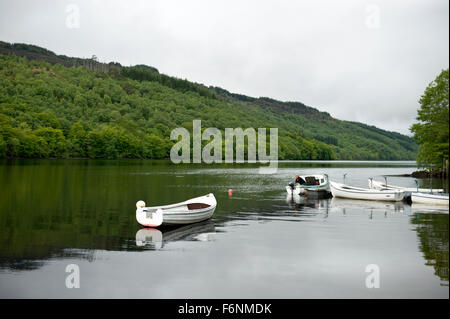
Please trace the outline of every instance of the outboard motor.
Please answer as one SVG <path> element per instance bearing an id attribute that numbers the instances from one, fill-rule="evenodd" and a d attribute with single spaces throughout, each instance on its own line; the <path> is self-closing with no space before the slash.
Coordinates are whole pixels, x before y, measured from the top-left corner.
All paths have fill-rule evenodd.
<path id="1" fill-rule="evenodd" d="M 294 187 L 295 183 L 293 182 L 291 182 L 287 185 L 290 186 L 293 191 Z"/>

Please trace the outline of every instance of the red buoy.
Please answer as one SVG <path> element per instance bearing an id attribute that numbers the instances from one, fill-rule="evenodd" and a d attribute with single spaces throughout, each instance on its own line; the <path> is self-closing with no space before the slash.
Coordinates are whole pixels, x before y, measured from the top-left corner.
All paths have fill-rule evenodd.
<path id="1" fill-rule="evenodd" d="M 228 195 L 231 196 L 232 196 L 233 190 L 231 189 L 228 190 Z"/>

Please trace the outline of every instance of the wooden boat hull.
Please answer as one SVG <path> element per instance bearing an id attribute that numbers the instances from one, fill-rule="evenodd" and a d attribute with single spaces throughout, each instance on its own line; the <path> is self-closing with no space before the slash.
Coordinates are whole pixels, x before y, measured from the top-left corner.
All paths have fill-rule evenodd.
<path id="1" fill-rule="evenodd" d="M 217 201 L 212 193 L 210 194 L 175 204 L 163 206 L 147 207 L 140 207 L 137 204 L 136 217 L 137 221 L 142 225 L 148 227 L 156 227 L 160 225 L 178 225 L 195 223 L 206 220 L 212 217 L 217 205 Z"/>
<path id="2" fill-rule="evenodd" d="M 408 192 L 418 192 L 429 193 L 431 189 L 417 188 L 413 188 L 403 187 L 391 185 L 387 185 L 384 183 L 370 179 L 368 180 L 369 188 L 374 189 L 380 190 L 385 189 L 396 190 L 400 190 Z M 435 193 L 442 193 L 445 191 L 442 189 L 433 189 L 432 192 Z"/>
<path id="3" fill-rule="evenodd" d="M 368 189 L 353 187 L 347 185 L 334 182 L 330 182 L 330 186 L 331 192 L 334 197 L 346 198 L 351 199 L 367 200 L 390 201 L 400 201 L 404 199 L 405 193 L 404 191 L 396 190 L 378 190 Z"/>
<path id="4" fill-rule="evenodd" d="M 414 192 L 412 193 L 411 194 L 411 200 L 413 204 L 419 203 L 420 204 L 434 205 L 445 206 L 449 206 L 449 196 L 423 193 Z"/>
<path id="5" fill-rule="evenodd" d="M 188 213 L 180 212 L 171 212 L 171 211 L 163 213 L 163 225 L 178 225 L 195 223 L 203 221 L 211 218 L 214 212 L 216 207 L 204 209 L 193 211 Z"/>

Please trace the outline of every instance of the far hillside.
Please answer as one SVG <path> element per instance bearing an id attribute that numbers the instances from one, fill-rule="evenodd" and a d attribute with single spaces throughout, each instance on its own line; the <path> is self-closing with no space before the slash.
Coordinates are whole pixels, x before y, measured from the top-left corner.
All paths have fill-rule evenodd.
<path id="1" fill-rule="evenodd" d="M 201 119 L 203 128 L 216 127 L 222 130 L 227 127 L 279 128 L 279 159 L 399 160 L 415 160 L 418 149 L 412 138 L 395 132 L 391 132 L 363 124 L 335 119 L 328 114 L 299 102 L 282 102 L 266 97 L 257 98 L 233 93 L 219 87 L 211 87 L 162 74 L 156 68 L 143 65 L 125 67 L 116 62 L 102 63 L 95 58 L 85 59 L 58 55 L 46 49 L 31 45 L 0 42 L 0 157 L 7 158 L 140 158 L 159 159 L 168 158 L 173 141 L 169 139 L 171 130 L 177 127 L 192 128 L 193 119 Z"/>

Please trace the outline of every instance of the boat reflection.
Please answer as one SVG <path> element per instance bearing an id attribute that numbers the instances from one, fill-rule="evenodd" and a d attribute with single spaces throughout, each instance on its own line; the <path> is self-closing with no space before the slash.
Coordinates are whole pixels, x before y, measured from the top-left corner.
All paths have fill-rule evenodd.
<path id="1" fill-rule="evenodd" d="M 416 212 L 412 215 L 411 224 L 415 226 L 414 230 L 417 232 L 419 249 L 423 254 L 425 261 L 425 265 L 430 266 L 434 268 L 434 274 L 440 278 L 442 286 L 449 286 L 449 238 L 448 234 L 449 224 L 448 210 L 446 214 L 430 214 L 428 211 L 423 213 Z"/>
<path id="2" fill-rule="evenodd" d="M 414 213 L 434 213 L 445 214 L 449 214 L 449 208 L 444 206 L 425 204 L 421 204 L 413 203 L 411 206 L 411 212 Z"/>
<path id="3" fill-rule="evenodd" d="M 324 209 L 328 210 L 330 199 L 321 199 L 313 198 L 306 196 L 295 195 L 288 194 L 286 198 L 286 202 L 288 203 L 291 208 L 297 211 L 301 211 L 307 208 Z"/>
<path id="4" fill-rule="evenodd" d="M 345 199 L 333 197 L 331 200 L 330 205 L 331 210 L 336 210 L 338 211 L 348 209 L 354 209 L 374 211 L 395 212 L 405 212 L 405 206 L 410 207 L 402 202 L 395 202 L 373 201 L 357 200 Z"/>
<path id="5" fill-rule="evenodd" d="M 212 233 L 216 232 L 214 223 L 210 220 L 208 220 L 203 222 L 191 224 L 183 226 L 175 226 L 158 229 L 150 228 L 143 228 L 137 231 L 136 236 L 136 246 L 152 250 L 158 250 L 164 247 L 168 242 L 181 241 L 212 241 L 213 239 Z"/>
<path id="6" fill-rule="evenodd" d="M 136 234 L 136 246 L 143 247 L 143 246 L 147 246 L 154 250 L 158 250 L 162 248 L 162 240 L 163 236 L 161 231 L 157 229 L 149 228 L 141 228 Z"/>

